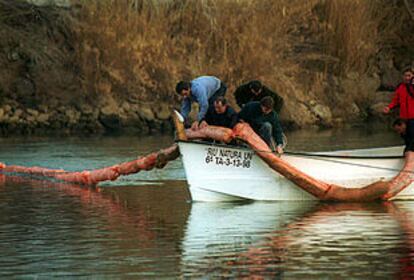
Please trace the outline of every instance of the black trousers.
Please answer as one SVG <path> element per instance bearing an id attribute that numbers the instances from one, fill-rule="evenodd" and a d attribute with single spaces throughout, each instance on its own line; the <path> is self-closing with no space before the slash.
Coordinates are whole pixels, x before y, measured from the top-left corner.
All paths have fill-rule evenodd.
<path id="1" fill-rule="evenodd" d="M 406 120 L 406 131 L 404 135 L 402 135 L 402 137 L 404 140 L 405 144 L 405 148 L 404 153 L 407 151 L 409 151 L 414 152 L 414 119 L 408 119 L 410 120 Z"/>

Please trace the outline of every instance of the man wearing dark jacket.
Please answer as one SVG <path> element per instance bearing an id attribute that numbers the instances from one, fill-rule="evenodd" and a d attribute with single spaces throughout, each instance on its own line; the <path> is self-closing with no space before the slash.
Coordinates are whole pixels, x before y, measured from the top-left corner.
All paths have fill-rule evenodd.
<path id="1" fill-rule="evenodd" d="M 405 145 L 404 153 L 408 151 L 414 151 L 414 120 L 404 120 L 400 118 L 396 119 L 393 123 L 393 129 L 403 138 Z"/>
<path id="2" fill-rule="evenodd" d="M 263 97 L 270 96 L 274 101 L 274 105 L 273 109 L 279 114 L 284 102 L 282 97 L 278 95 L 278 94 L 262 84 L 259 80 L 253 80 L 238 87 L 234 93 L 235 98 L 237 103 L 240 108 L 243 108 L 248 102 L 255 101 L 260 101 Z"/>
<path id="3" fill-rule="evenodd" d="M 208 112 L 205 117 L 200 124 L 200 129 L 208 125 L 223 126 L 221 127 L 233 128 L 235 124 L 236 124 L 238 120 L 238 116 L 234 109 L 229 106 L 226 99 L 220 95 L 214 102 L 214 110 Z"/>
<path id="4" fill-rule="evenodd" d="M 274 106 L 273 100 L 270 96 L 266 96 L 258 102 L 256 101 L 250 102 L 245 105 L 239 113 L 239 121 L 243 121 L 247 122 L 258 135 L 267 143 L 270 148 L 280 154 L 284 153 L 283 152 L 283 132 L 277 113 L 273 110 Z M 274 141 L 276 141 L 277 146 L 275 147 Z"/>

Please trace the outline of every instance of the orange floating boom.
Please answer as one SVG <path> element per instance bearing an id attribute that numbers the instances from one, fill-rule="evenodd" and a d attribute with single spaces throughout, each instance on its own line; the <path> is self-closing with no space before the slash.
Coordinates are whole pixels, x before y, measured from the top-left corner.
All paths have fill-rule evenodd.
<path id="1" fill-rule="evenodd" d="M 234 139 L 240 139 L 249 144 L 252 149 L 274 170 L 284 176 L 288 179 L 307 192 L 320 199 L 326 201 L 353 201 L 357 202 L 379 200 L 388 200 L 392 198 L 408 186 L 414 181 L 414 152 L 406 152 L 405 165 L 398 175 L 388 181 L 380 181 L 373 183 L 361 188 L 350 188 L 324 182 L 310 176 L 299 170 L 271 152 L 267 145 L 253 130 L 247 123 L 240 123 L 235 126 L 233 130 L 221 127 L 209 126 L 196 131 L 190 130 L 185 130 L 185 139 L 202 139 L 209 138 L 218 141 L 228 143 Z M 38 175 L 49 177 L 68 182 L 91 185 L 104 181 L 117 179 L 119 176 L 133 174 L 145 170 L 150 170 L 154 168 L 162 168 L 170 161 L 176 159 L 179 155 L 178 146 L 175 144 L 167 148 L 150 154 L 135 160 L 95 170 L 76 172 L 68 172 L 58 169 L 51 169 L 38 167 L 8 166 L 0 162 L 0 172 L 5 173 L 20 173 Z M 179 138 L 182 140 L 184 130 L 180 129 Z"/>
<path id="2" fill-rule="evenodd" d="M 0 163 L 0 173 L 16 173 L 36 175 L 54 178 L 62 181 L 88 185 L 94 185 L 100 182 L 110 180 L 114 180 L 123 175 L 127 175 L 137 173 L 143 170 L 150 170 L 154 168 L 162 168 L 170 161 L 176 159 L 179 155 L 178 145 L 174 144 L 168 148 L 155 152 L 143 157 L 141 157 L 135 160 L 99 169 L 79 172 L 69 172 L 59 169 L 51 169 L 39 167 L 28 167 L 13 165 L 7 166 L 3 163 Z"/>
<path id="3" fill-rule="evenodd" d="M 288 179 L 307 192 L 321 200 L 328 201 L 353 201 L 358 202 L 380 200 L 388 200 L 395 196 L 414 181 L 414 152 L 406 152 L 405 165 L 398 175 L 389 181 L 380 181 L 373 183 L 361 188 L 350 188 L 324 182 L 310 176 L 299 170 L 282 159 L 273 153 L 271 151 L 267 145 L 253 130 L 247 123 L 240 123 L 235 126 L 233 130 L 225 128 L 210 126 L 197 131 L 187 130 L 187 137 L 190 139 L 205 137 L 220 141 L 227 143 L 236 138 L 248 143 L 255 152 L 260 157 L 266 162 L 268 166 Z"/>

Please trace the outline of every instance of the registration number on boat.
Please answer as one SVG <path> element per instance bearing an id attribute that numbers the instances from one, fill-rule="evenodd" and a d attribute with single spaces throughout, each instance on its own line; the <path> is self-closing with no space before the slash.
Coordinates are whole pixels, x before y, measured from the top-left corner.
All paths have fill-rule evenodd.
<path id="1" fill-rule="evenodd" d="M 211 147 L 213 148 L 207 148 L 206 151 L 205 162 L 208 164 L 212 164 L 226 166 L 232 166 L 240 168 L 250 168 L 252 159 L 254 153 L 250 151 L 241 151 L 229 149 Z"/>

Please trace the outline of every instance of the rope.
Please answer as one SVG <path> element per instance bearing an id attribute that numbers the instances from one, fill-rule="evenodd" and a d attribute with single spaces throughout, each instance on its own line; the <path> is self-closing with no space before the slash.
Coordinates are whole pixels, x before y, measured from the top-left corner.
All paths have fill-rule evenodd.
<path id="1" fill-rule="evenodd" d="M 323 154 L 319 154 L 302 152 L 286 151 L 284 153 L 288 154 L 306 157 L 313 157 L 330 158 L 334 158 L 353 159 L 393 159 L 404 158 L 404 156 L 368 156 L 348 155 L 343 155 Z"/>
<path id="2" fill-rule="evenodd" d="M 346 162 L 332 159 L 332 158 L 351 159 L 395 159 L 404 158 L 404 156 L 351 156 L 343 155 L 321 154 L 315 154 L 303 152 L 285 151 L 285 154 L 297 156 L 305 158 L 308 157 L 317 160 L 336 163 L 345 164 L 353 166 L 383 170 L 390 171 L 401 171 L 400 169 L 390 168 L 365 164 Z M 285 134 L 283 134 L 284 148 L 287 144 L 287 138 Z M 414 173 L 414 171 L 403 171 L 409 173 Z"/>
<path id="3" fill-rule="evenodd" d="M 392 159 L 403 158 L 401 157 L 391 157 L 393 156 L 387 157 L 349 157 L 345 156 L 339 157 L 332 155 L 317 155 L 287 152 L 285 153 L 287 154 L 291 154 L 297 156 L 304 157 L 310 157 L 314 159 L 315 160 L 337 163 L 360 167 L 376 169 L 390 171 L 397 171 L 397 172 L 401 171 L 400 169 L 383 167 L 379 166 L 372 165 L 366 164 L 349 162 L 345 162 L 340 160 L 335 160 L 331 158 L 353 159 Z M 407 173 L 413 173 L 414 175 L 414 171 L 403 171 Z"/>
<path id="4" fill-rule="evenodd" d="M 405 156 L 358 156 L 352 155 L 354 156 L 346 155 L 342 155 L 322 154 L 317 154 L 313 153 L 303 152 L 287 151 L 286 149 L 285 153 L 288 154 L 306 157 L 319 157 L 334 158 L 355 159 L 393 159 L 402 158 Z M 288 141 L 287 136 L 283 133 L 282 132 L 283 143 L 282 148 L 285 149 L 286 145 L 287 147 Z"/>
<path id="5" fill-rule="evenodd" d="M 379 157 L 371 156 L 349 156 L 343 155 L 321 154 L 316 154 L 303 152 L 285 151 L 284 153 L 288 155 L 292 155 L 305 158 L 308 157 L 317 160 L 336 163 L 366 168 L 390 171 L 397 171 L 397 172 L 401 171 L 400 169 L 390 168 L 380 166 L 376 166 L 367 164 L 347 162 L 332 159 L 332 158 L 349 159 L 395 159 L 404 158 L 404 156 L 377 156 Z M 282 132 L 283 145 L 282 143 L 283 150 L 287 146 L 288 142 L 287 136 Z M 275 153 L 272 151 L 262 151 L 251 149 L 255 152 L 268 153 Z M 414 174 L 414 171 L 404 171 L 402 172 L 410 173 Z"/>
<path id="6" fill-rule="evenodd" d="M 283 150 L 284 150 L 288 143 L 288 140 L 286 135 L 284 134 L 286 133 L 282 133 L 283 144 L 282 145 Z"/>

